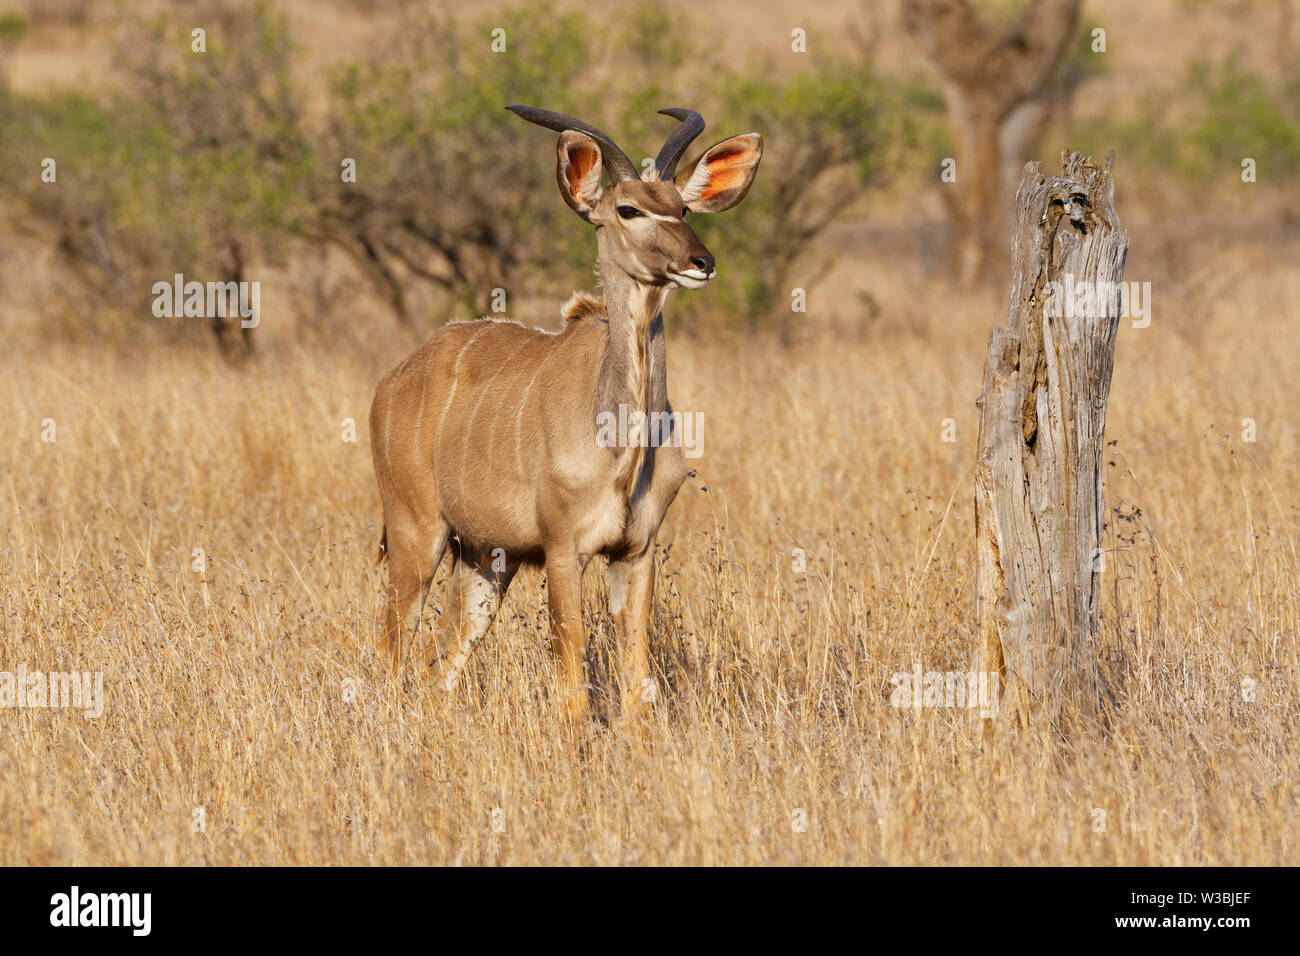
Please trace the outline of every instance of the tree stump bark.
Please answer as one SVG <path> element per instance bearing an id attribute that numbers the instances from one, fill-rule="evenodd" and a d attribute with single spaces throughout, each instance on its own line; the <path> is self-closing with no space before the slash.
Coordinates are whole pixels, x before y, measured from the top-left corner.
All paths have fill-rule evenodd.
<path id="1" fill-rule="evenodd" d="M 975 502 L 977 549 L 977 670 L 999 675 L 999 720 L 1015 727 L 1046 721 L 1063 733 L 1063 710 L 1087 723 L 1100 713 L 1101 686 L 1097 663 L 1103 505 L 1101 459 L 1127 242 L 1113 208 L 1112 153 L 1104 169 L 1077 152 L 1064 152 L 1059 176 L 1046 176 L 1037 162 L 1026 164 L 1017 191 L 1012 248 L 1012 276 L 1008 324 L 991 329 L 981 394 Z"/>

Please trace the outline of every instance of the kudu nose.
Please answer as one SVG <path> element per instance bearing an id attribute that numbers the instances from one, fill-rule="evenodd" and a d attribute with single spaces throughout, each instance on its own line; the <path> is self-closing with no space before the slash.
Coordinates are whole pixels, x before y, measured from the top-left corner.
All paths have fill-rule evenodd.
<path id="1" fill-rule="evenodd" d="M 711 255 L 693 257 L 691 261 L 693 266 L 706 274 L 712 274 L 715 270 L 715 258 Z"/>

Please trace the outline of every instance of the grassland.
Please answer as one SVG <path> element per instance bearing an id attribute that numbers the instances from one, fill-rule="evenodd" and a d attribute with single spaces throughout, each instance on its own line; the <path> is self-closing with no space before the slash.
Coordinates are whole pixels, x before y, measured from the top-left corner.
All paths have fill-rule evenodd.
<path id="1" fill-rule="evenodd" d="M 523 574 L 457 693 L 440 699 L 414 669 L 393 682 L 370 653 L 382 572 L 373 563 L 378 508 L 363 423 L 375 377 L 410 344 L 396 334 L 343 354 L 286 345 L 235 371 L 203 352 L 178 349 L 142 355 L 78 346 L 23 348 L 2 359 L 2 619 L 5 668 L 103 671 L 107 701 L 102 718 L 31 708 L 0 713 L 0 863 L 1031 863 L 1178 864 L 1298 862 L 1297 640 L 1300 569 L 1295 547 L 1300 471 L 1293 406 L 1297 359 L 1287 298 L 1296 294 L 1294 274 L 1266 265 L 1244 274 L 1222 301 L 1163 316 L 1157 295 L 1152 327 L 1121 332 L 1108 438 L 1115 440 L 1107 494 L 1125 516 L 1110 523 L 1106 626 L 1124 682 L 1117 722 L 1109 736 L 1061 743 L 1049 732 L 980 746 L 966 711 L 889 707 L 893 672 L 967 667 L 973 599 L 970 465 L 984 328 L 1001 313 L 996 293 L 963 296 L 936 286 L 920 304 L 906 284 L 879 289 L 889 320 L 848 333 L 814 325 L 787 351 L 773 342 L 670 330 L 673 389 L 678 407 L 704 412 L 704 457 L 670 513 L 658 590 L 655 660 L 663 688 L 649 732 L 640 739 L 592 727 L 576 745 L 553 710 L 541 573 Z M 610 647 L 600 567 L 587 575 L 593 680 L 599 693 Z M 359 422 L 356 443 L 342 441 L 345 418 Z M 1257 422 L 1257 442 L 1241 441 L 1245 417 Z M 956 421 L 956 443 L 940 440 L 946 417 Z M 43 420 L 55 420 L 55 442 L 42 442 Z"/>

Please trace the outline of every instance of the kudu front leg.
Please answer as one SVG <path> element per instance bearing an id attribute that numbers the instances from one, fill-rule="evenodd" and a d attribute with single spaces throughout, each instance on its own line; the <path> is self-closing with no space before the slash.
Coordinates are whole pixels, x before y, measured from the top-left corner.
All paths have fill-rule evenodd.
<path id="1" fill-rule="evenodd" d="M 582 621 L 581 564 L 576 554 L 566 553 L 546 556 L 547 594 L 552 633 L 552 647 L 556 657 L 562 709 L 569 719 L 575 723 L 587 720 L 589 711 L 585 674 L 585 648 L 587 635 Z"/>
<path id="2" fill-rule="evenodd" d="M 635 720 L 644 713 L 654 698 L 654 691 L 649 672 L 649 626 L 653 597 L 654 571 L 654 548 L 652 543 L 643 554 L 610 562 L 610 608 L 615 628 L 616 640 L 620 662 L 619 675 L 621 716 L 626 721 Z"/>

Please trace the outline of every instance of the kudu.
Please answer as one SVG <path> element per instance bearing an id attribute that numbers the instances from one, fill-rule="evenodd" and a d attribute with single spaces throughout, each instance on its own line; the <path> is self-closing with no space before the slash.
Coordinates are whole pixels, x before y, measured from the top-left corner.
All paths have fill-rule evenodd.
<path id="1" fill-rule="evenodd" d="M 369 416 L 373 458 L 385 516 L 381 553 L 388 561 L 387 614 L 379 650 L 400 667 L 403 641 L 414 635 L 436 569 L 449 545 L 453 555 L 449 598 L 435 633 L 429 663 L 442 687 L 451 691 L 475 645 L 486 632 L 514 574 L 524 564 L 544 565 L 554 653 L 558 659 L 562 707 L 572 720 L 588 713 L 584 676 L 586 634 L 582 624 L 581 575 L 594 554 L 609 556 L 610 602 L 620 655 L 620 704 L 624 718 L 637 714 L 649 684 L 648 632 L 653 590 L 655 542 L 662 520 L 687 473 L 685 457 L 671 429 L 656 442 L 629 439 L 622 448 L 598 440 L 598 422 L 624 414 L 673 423 L 667 390 L 663 302 L 673 287 L 699 289 L 715 276 L 714 259 L 684 219 L 688 212 L 721 212 L 741 201 L 752 183 L 764 146 L 758 133 L 735 136 L 708 149 L 690 172 L 674 177 L 680 157 L 705 126 L 698 112 L 678 108 L 660 111 L 680 121 L 644 176 L 607 135 L 581 120 L 533 107 L 509 106 L 528 122 L 558 131 L 557 180 L 564 201 L 596 230 L 601 298 L 577 292 L 563 308 L 564 328 L 554 333 L 492 319 L 447 324 L 380 381 Z"/>

